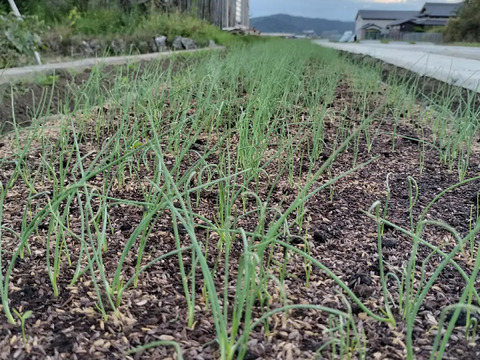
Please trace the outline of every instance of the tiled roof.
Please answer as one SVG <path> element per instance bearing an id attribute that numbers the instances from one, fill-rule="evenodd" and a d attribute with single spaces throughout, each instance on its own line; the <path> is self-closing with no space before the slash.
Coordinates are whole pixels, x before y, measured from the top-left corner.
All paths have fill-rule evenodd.
<path id="1" fill-rule="evenodd" d="M 448 17 L 455 16 L 456 11 L 460 8 L 463 2 L 455 3 L 435 3 L 427 2 L 425 4 L 420 12 L 420 16 L 437 17 Z"/>
<path id="2" fill-rule="evenodd" d="M 418 25 L 437 26 L 445 26 L 447 25 L 448 19 L 437 19 L 423 18 L 419 18 L 415 20 L 415 23 Z"/>
<path id="3" fill-rule="evenodd" d="M 414 17 L 418 15 L 418 11 L 404 11 L 382 10 L 359 10 L 357 14 L 357 19 L 360 15 L 363 19 L 372 20 L 398 20 L 410 18 Z"/>
<path id="4" fill-rule="evenodd" d="M 398 20 L 387 25 L 388 26 L 394 26 L 403 24 L 408 23 L 410 22 L 415 23 L 416 18 L 408 18 L 406 19 Z"/>
<path id="5" fill-rule="evenodd" d="M 416 25 L 437 26 L 445 26 L 447 23 L 448 19 L 439 19 L 419 18 L 412 18 L 408 19 L 405 19 L 396 21 L 391 23 L 386 26 L 388 27 L 401 25 L 407 23 L 412 23 Z"/>
<path id="6" fill-rule="evenodd" d="M 376 28 L 381 29 L 381 27 L 375 24 L 371 23 L 369 23 L 365 24 L 365 25 L 361 27 L 361 29 L 365 29 Z"/>

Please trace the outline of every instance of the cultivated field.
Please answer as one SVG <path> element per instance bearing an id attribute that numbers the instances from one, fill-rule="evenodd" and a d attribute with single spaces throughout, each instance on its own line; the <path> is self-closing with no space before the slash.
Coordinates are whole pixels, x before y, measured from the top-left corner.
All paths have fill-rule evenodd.
<path id="1" fill-rule="evenodd" d="M 480 317 L 478 234 L 480 229 L 478 125 L 479 111 L 474 94 L 458 97 L 455 88 L 424 97 L 416 79 L 391 76 L 383 82 L 381 69 L 352 63 L 334 51 L 305 42 L 274 40 L 227 51 L 173 58 L 167 62 L 128 66 L 114 70 L 94 69 L 72 97 L 65 93 L 66 115 L 40 117 L 57 92 L 53 89 L 33 113 L 40 119 L 24 130 L 17 127 L 0 139 L 0 220 L 1 290 L 0 359 L 479 359 L 477 324 Z"/>

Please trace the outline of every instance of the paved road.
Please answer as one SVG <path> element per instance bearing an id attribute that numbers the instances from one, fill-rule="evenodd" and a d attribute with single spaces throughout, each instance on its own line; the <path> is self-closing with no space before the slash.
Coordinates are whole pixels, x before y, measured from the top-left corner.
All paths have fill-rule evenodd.
<path id="1" fill-rule="evenodd" d="M 0 69 L 0 84 L 22 81 L 33 81 L 36 74 L 47 74 L 57 70 L 68 70 L 72 69 L 78 71 L 86 69 L 99 64 L 108 65 L 119 65 L 143 61 L 148 61 L 159 58 L 168 57 L 174 54 L 212 50 L 219 49 L 224 49 L 223 45 L 218 47 L 202 48 L 193 50 L 171 51 L 145 54 L 140 55 L 120 56 L 100 58 L 90 58 L 67 62 L 22 67 L 10 68 L 4 70 Z"/>
<path id="2" fill-rule="evenodd" d="M 320 40 L 315 42 L 319 45 L 349 52 L 371 56 L 382 60 L 388 63 L 413 71 L 421 75 L 425 75 L 451 84 L 480 92 L 480 47 L 445 46 L 428 43 L 424 43 L 410 44 L 402 42 L 391 42 L 387 44 L 383 44 L 377 41 L 363 41 L 360 43 L 333 43 L 326 41 Z"/>

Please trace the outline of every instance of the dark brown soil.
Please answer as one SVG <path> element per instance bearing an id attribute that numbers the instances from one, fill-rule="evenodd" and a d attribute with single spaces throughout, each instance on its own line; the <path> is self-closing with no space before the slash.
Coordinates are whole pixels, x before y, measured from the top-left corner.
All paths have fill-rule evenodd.
<path id="1" fill-rule="evenodd" d="M 58 72 L 39 76 L 37 82 L 27 83 L 4 84 L 0 85 L 0 134 L 12 131 L 14 122 L 20 126 L 28 126 L 34 119 L 46 116 L 60 114 L 74 110 L 75 106 L 80 109 L 84 101 L 78 95 L 92 74 L 91 68 L 77 73 L 62 70 Z M 100 85 L 106 92 L 113 84 L 112 79 L 120 76 L 119 71 L 126 76 L 139 76 L 150 66 L 157 61 L 150 62 L 140 62 L 135 65 L 135 71 L 128 71 L 128 66 L 106 66 L 101 69 L 102 73 Z M 170 60 L 161 60 L 163 71 L 169 67 Z M 182 61 L 175 61 L 175 67 L 179 65 Z M 12 94 L 13 96 L 13 112 L 12 109 Z"/>
<path id="2" fill-rule="evenodd" d="M 187 328 L 187 309 L 176 256 L 154 264 L 140 277 L 139 286 L 125 291 L 119 317 L 109 311 L 110 320 L 105 323 L 96 307 L 98 300 L 89 275 L 69 286 L 74 269 L 63 262 L 59 279 L 60 295 L 55 298 L 46 272 L 44 243 L 49 223 L 44 223 L 30 242 L 31 255 L 17 261 L 9 290 L 10 308 L 34 311 L 26 326 L 28 341 L 23 344 L 20 327 L 0 322 L 0 359 L 175 359 L 172 347 L 160 346 L 128 357 L 123 351 L 158 340 L 173 340 L 179 343 L 185 359 L 216 359 L 219 353 L 211 311 L 205 305 L 201 272 L 197 270 L 195 322 L 192 328 Z M 341 179 L 332 187 L 318 193 L 308 201 L 303 224 L 291 229 L 295 235 L 306 231 L 310 254 L 346 283 L 367 307 L 379 315 L 384 307 L 379 274 L 376 224 L 362 212 L 378 200 L 385 202 L 387 174 L 391 190 L 387 217 L 389 221 L 406 229 L 410 227 L 408 208 L 408 175 L 416 179 L 419 192 L 418 202 L 414 209 L 414 219 L 440 191 L 458 182 L 458 174 L 439 161 L 438 151 L 426 147 L 422 163 L 419 142 L 410 140 L 417 135 L 414 125 L 421 115 L 420 107 L 413 113 L 406 115 L 398 129 L 398 138 L 391 139 L 392 125 L 383 118 L 389 114 L 380 113 L 372 127 L 380 130 L 369 150 L 364 137 L 359 141 L 356 165 L 375 157 L 369 165 Z M 316 351 L 331 338 L 326 331 L 330 326 L 328 314 L 311 310 L 296 310 L 271 316 L 268 334 L 264 326 L 256 328 L 251 336 L 246 359 L 314 359 Z M 465 282 L 453 268 L 447 267 L 427 296 L 415 322 L 414 337 L 415 359 L 428 359 L 436 330 L 441 310 L 459 300 Z M 304 259 L 289 252 L 285 285 L 289 303 L 321 305 L 347 311 L 340 287 L 326 274 L 314 266 L 307 287 Z M 405 323 L 395 306 L 392 310 L 398 326 L 391 327 L 370 318 L 356 305 L 350 302 L 357 327 L 364 330 L 366 341 L 366 359 L 405 359 Z M 470 230 L 470 209 L 476 210 L 480 181 L 474 181 L 445 195 L 428 213 L 428 218 L 445 221 L 463 235 Z M 144 209 L 134 206 L 113 206 L 108 210 L 113 232 L 108 234 L 108 250 L 103 254 L 105 272 L 112 274 L 127 240 L 144 216 Z M 351 107 L 353 96 L 345 80 L 339 86 L 325 123 L 325 147 L 323 157 L 314 164 L 318 170 L 333 148 L 339 125 L 359 114 Z M 170 210 L 159 215 L 146 245 L 144 263 L 175 249 L 174 230 Z M 268 206 L 284 209 L 294 200 L 306 179 L 304 164 L 311 160 L 300 155 L 295 159 L 294 184 L 284 175 L 274 188 Z M 411 254 L 412 240 L 387 226 L 383 242 L 386 270 L 399 271 Z M 18 181 L 5 200 L 3 225 L 20 232 L 27 188 Z M 464 329 L 460 326 L 454 331 L 444 359 L 476 359 L 480 357 L 479 342 L 465 340 Z M 193 211 L 213 221 L 217 207 L 217 188 L 202 192 L 199 206 L 192 196 Z M 182 162 L 180 169 L 185 172 L 191 164 L 216 144 L 216 138 L 201 134 L 190 154 Z M 124 186 L 113 186 L 110 196 L 116 198 L 144 200 L 138 180 L 127 178 Z M 441 228 L 430 226 L 425 230 L 425 239 L 447 251 L 453 247 L 453 240 Z M 230 301 L 234 295 L 237 268 L 243 245 L 239 237 L 233 244 L 229 272 Z M 354 147 L 350 146 L 333 164 L 330 176 L 335 176 L 351 169 L 355 159 Z M 266 200 L 272 180 L 278 172 L 278 164 L 273 161 L 266 169 L 267 173 L 256 192 Z M 195 232 L 199 241 L 217 244 L 219 236 L 204 229 L 200 223 Z M 253 232 L 258 222 L 256 216 L 238 218 L 233 226 Z M 128 255 L 123 270 L 127 278 L 134 274 L 137 255 L 136 246 Z M 268 306 L 272 309 L 284 303 L 275 283 L 269 283 L 270 299 Z M 477 148 L 473 148 L 467 177 L 476 175 L 480 155 Z M 3 272 L 9 261 L 8 252 L 16 246 L 5 234 L 2 258 Z M 78 205 L 72 205 L 69 216 L 70 229 L 80 230 Z M 442 260 L 434 256 L 425 266 L 424 273 L 428 279 Z M 221 249 L 211 245 L 206 253 L 207 260 L 213 268 Z M 420 246 L 415 273 L 418 281 L 421 263 L 430 253 L 426 247 Z M 472 259 L 466 255 L 454 259 L 468 272 L 472 267 Z M 67 237 L 68 245 L 74 264 L 78 253 L 78 243 Z M 256 208 L 256 201 L 249 199 L 244 210 L 239 201 L 238 216 Z M 387 287 L 397 305 L 399 297 L 397 283 L 390 281 Z M 219 291 L 224 287 L 225 272 L 217 271 L 215 281 Z M 278 246 L 273 249 L 273 259 L 284 262 L 284 250 Z M 330 346 L 320 353 L 324 358 L 340 358 Z M 13 165 L 3 165 L 0 180 L 5 182 Z M 31 168 L 39 167 L 40 162 L 33 152 L 29 158 Z M 93 145 L 87 135 L 81 147 L 86 153 Z M 11 150 L 7 138 L 2 140 L 4 156 Z M 189 236 L 179 228 L 183 245 L 189 245 Z M 192 266 L 190 254 L 183 256 L 188 272 Z M 208 163 L 219 163 L 215 152 L 206 158 Z M 253 317 L 259 317 L 263 310 L 257 302 Z M 101 178 L 89 180 L 91 187 L 102 184 Z M 315 185 L 320 187 L 330 177 L 325 174 Z M 142 165 L 138 174 L 152 177 Z M 175 154 L 165 154 L 167 161 L 175 162 Z M 292 239 L 291 243 L 304 249 L 306 245 Z M 381 104 L 380 99 L 370 105 L 372 111 Z M 279 274 L 280 267 L 272 265 L 273 273 Z M 217 268 L 225 266 L 221 258 Z M 235 151 L 235 137 L 231 151 Z M 427 138 L 431 135 L 424 129 Z"/>

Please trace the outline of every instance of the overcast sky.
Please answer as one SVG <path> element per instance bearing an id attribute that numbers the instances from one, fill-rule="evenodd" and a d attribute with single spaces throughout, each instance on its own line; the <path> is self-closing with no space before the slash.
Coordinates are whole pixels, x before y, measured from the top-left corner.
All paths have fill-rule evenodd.
<path id="1" fill-rule="evenodd" d="M 359 9 L 371 9 L 420 10 L 426 0 L 250 0 L 250 13 L 251 17 L 255 17 L 282 13 L 287 14 L 315 18 L 322 18 L 349 21 L 354 21 L 356 14 Z M 459 0 L 435 0 L 435 2 L 454 3 L 461 1 Z"/>

